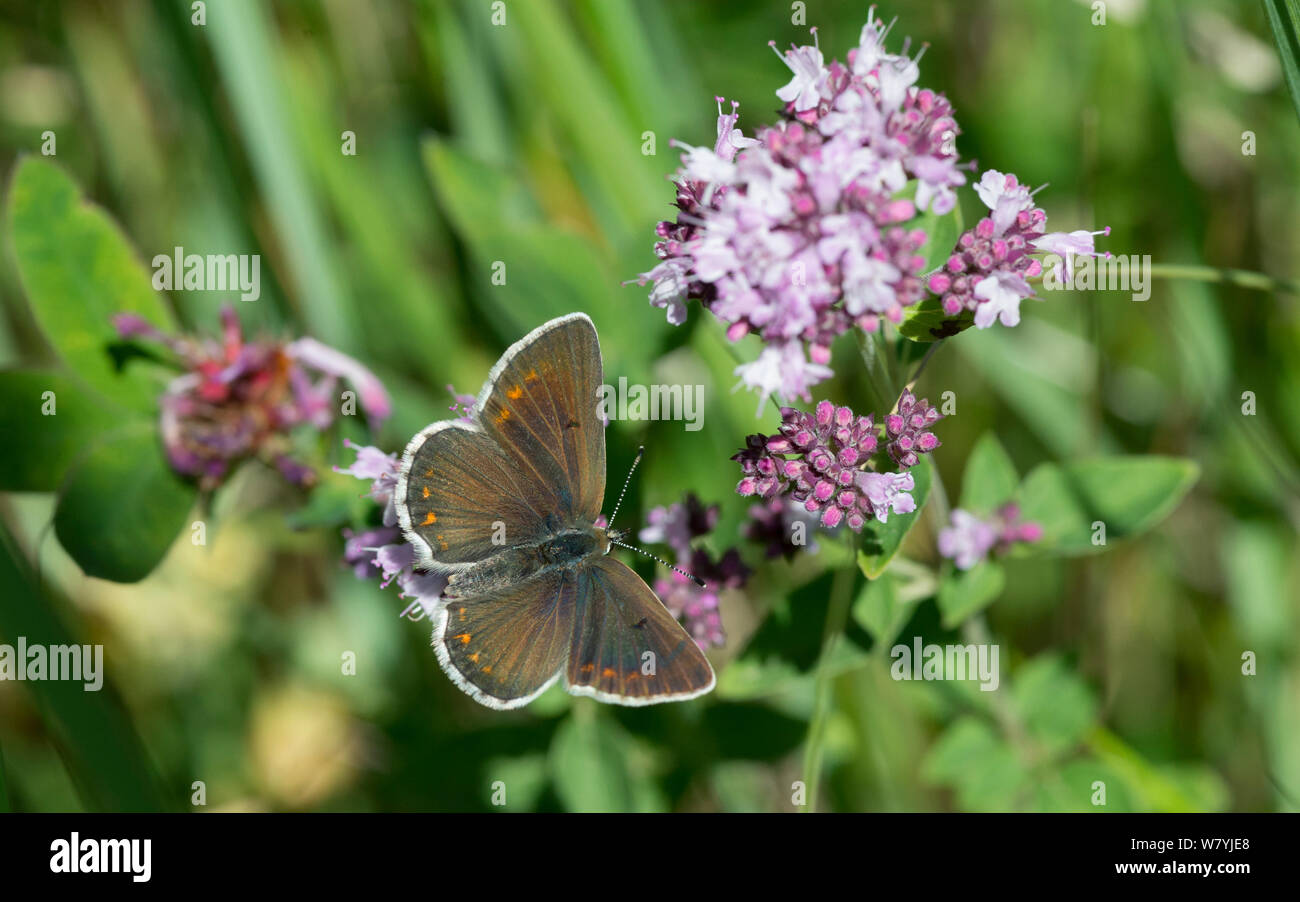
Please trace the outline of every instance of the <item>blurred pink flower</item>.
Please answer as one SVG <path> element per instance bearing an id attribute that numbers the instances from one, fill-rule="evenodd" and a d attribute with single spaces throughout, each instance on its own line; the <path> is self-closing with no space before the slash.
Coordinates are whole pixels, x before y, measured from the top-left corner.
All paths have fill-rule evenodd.
<path id="1" fill-rule="evenodd" d="M 292 483 L 303 485 L 314 483 L 315 471 L 290 456 L 289 432 L 302 424 L 321 431 L 334 421 L 339 402 L 335 392 L 338 379 L 346 379 L 356 388 L 360 405 L 375 427 L 392 412 L 389 396 L 377 378 L 356 360 L 308 337 L 287 343 L 271 340 L 247 341 L 232 307 L 221 310 L 222 333 L 219 339 L 205 336 L 169 336 L 135 314 L 118 314 L 112 321 L 122 338 L 154 340 L 169 349 L 186 372 L 171 381 L 160 398 L 160 426 L 168 461 L 177 472 L 197 478 L 204 489 L 219 485 L 238 462 L 255 457 L 275 466 Z"/>

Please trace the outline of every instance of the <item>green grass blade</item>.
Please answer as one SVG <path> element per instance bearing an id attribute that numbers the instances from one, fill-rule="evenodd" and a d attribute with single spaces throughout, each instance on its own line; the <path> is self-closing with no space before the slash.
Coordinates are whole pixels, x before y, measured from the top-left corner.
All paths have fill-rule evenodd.
<path id="1" fill-rule="evenodd" d="M 320 211 L 305 174 L 308 170 L 296 144 L 298 137 L 288 125 L 292 120 L 282 87 L 285 80 L 272 63 L 283 55 L 273 40 L 268 10 L 245 0 L 231 0 L 210 17 L 206 29 L 258 183 L 265 198 L 266 207 L 285 250 L 297 290 L 297 300 L 307 326 L 316 337 L 343 350 L 355 351 L 358 334 L 350 308 L 339 290 L 335 251 L 331 248 Z"/>
<path id="2" fill-rule="evenodd" d="M 166 806 L 146 750 L 106 678 L 100 691 L 87 691 L 81 681 L 44 680 L 25 682 L 25 691 L 29 692 L 88 810 L 100 811 L 160 811 Z M 11 645 L 22 635 L 30 645 L 70 645 L 79 642 L 56 616 L 46 595 L 38 588 L 7 532 L 0 531 L 0 639 Z"/>
<path id="3" fill-rule="evenodd" d="M 1300 116 L 1300 0 L 1264 0 L 1264 4 L 1279 53 L 1286 79 L 1298 116 Z"/>

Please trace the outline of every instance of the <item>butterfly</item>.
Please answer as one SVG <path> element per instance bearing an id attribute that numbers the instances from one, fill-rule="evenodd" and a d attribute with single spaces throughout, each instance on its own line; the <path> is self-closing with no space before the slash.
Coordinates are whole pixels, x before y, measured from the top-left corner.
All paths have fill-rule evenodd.
<path id="1" fill-rule="evenodd" d="M 546 322 L 509 348 L 491 371 L 469 419 L 435 422 L 412 438 L 403 455 L 395 496 L 399 525 L 416 550 L 418 567 L 449 575 L 447 586 L 433 613 L 433 645 L 442 668 L 457 686 L 488 708 L 507 709 L 524 706 L 562 677 L 568 692 L 622 705 L 643 705 L 694 698 L 713 689 L 716 677 L 704 653 L 635 571 L 607 554 L 623 533 L 598 525 L 604 496 L 606 456 L 604 425 L 597 406 L 604 371 L 596 328 L 586 314 L 575 313 Z"/>

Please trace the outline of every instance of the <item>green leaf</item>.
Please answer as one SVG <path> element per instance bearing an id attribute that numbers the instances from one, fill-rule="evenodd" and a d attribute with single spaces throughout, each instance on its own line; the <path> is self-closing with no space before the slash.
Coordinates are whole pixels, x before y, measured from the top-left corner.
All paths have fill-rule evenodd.
<path id="1" fill-rule="evenodd" d="M 967 571 L 957 570 L 945 564 L 945 574 L 941 580 L 937 601 L 942 617 L 943 628 L 953 628 L 994 601 L 1005 587 L 1005 574 L 1003 568 L 995 562 L 986 560 Z"/>
<path id="2" fill-rule="evenodd" d="M 955 346 L 967 364 L 997 392 L 1049 449 L 1062 458 L 1088 453 L 1107 453 L 1115 443 L 1093 421 L 1082 395 L 1083 389 L 1095 380 L 1096 350 L 1084 340 L 1037 317 L 1029 317 L 1013 330 L 997 327 L 978 331 Z"/>
<path id="3" fill-rule="evenodd" d="M 868 404 L 873 409 L 887 411 L 893 409 L 901 392 L 897 374 L 897 360 L 894 351 L 885 340 L 883 330 L 878 330 L 874 333 L 866 333 L 861 330 L 854 330 L 864 368 L 868 392 Z"/>
<path id="4" fill-rule="evenodd" d="M 943 311 L 940 299 L 934 296 L 929 296 L 917 304 L 905 309 L 903 318 L 898 327 L 900 335 L 915 342 L 933 342 L 956 335 L 974 326 L 974 311 L 965 310 L 953 318 Z"/>
<path id="5" fill-rule="evenodd" d="M 927 780 L 954 787 L 960 807 L 970 811 L 1015 811 L 1017 797 L 1027 778 L 1027 771 L 1008 744 L 984 720 L 968 715 L 956 720 L 937 741 L 924 762 L 922 772 Z"/>
<path id="6" fill-rule="evenodd" d="M 550 751 L 551 772 L 557 795 L 567 811 L 574 812 L 638 812 L 662 810 L 667 807 L 653 780 L 648 776 L 643 762 L 635 761 L 645 753 L 635 742 L 604 714 L 587 705 L 579 707 L 556 731 Z"/>
<path id="7" fill-rule="evenodd" d="M 484 788 L 484 804 L 495 804 L 495 785 L 499 780 L 505 790 L 504 805 L 505 810 L 515 812 L 536 810 L 538 801 L 548 784 L 547 758 L 541 752 L 517 756 L 504 756 L 490 759 L 483 768 L 490 780 Z"/>
<path id="8" fill-rule="evenodd" d="M 968 457 L 962 480 L 962 490 L 959 503 L 960 507 L 973 513 L 987 515 L 1010 500 L 1019 484 L 1019 477 L 1013 463 L 994 433 L 986 432 L 976 443 Z"/>
<path id="9" fill-rule="evenodd" d="M 644 371 L 655 353 L 668 326 L 659 312 L 646 309 L 643 315 L 600 315 L 610 308 L 610 292 L 619 290 L 607 260 L 587 238 L 539 219 L 530 197 L 516 188 L 518 180 L 461 153 L 441 141 L 425 143 L 425 159 L 438 196 L 455 230 L 470 248 L 472 296 L 503 339 L 513 340 L 549 319 L 579 310 L 593 315 L 599 334 L 609 377 L 614 361 L 626 372 Z M 494 266 L 503 265 L 504 284 L 493 284 Z"/>
<path id="10" fill-rule="evenodd" d="M 22 438 L 5 444 L 0 464 L 0 491 L 57 491 L 71 465 L 110 430 L 121 427 L 121 417 L 104 408 L 103 403 L 68 376 L 52 370 L 0 371 L 0 434 Z"/>
<path id="11" fill-rule="evenodd" d="M 916 342 L 931 342 L 957 334 L 973 325 L 973 311 L 965 311 L 953 318 L 944 313 L 938 297 L 927 295 L 921 302 L 906 309 L 898 328 L 901 335 Z M 927 275 L 941 268 L 954 250 L 963 229 L 960 204 L 948 213 L 940 216 L 928 211 L 907 224 L 907 228 L 921 228 L 929 237 L 919 252 L 926 260 L 922 273 Z"/>
<path id="12" fill-rule="evenodd" d="M 171 315 L 151 285 L 150 276 L 115 223 L 99 208 L 85 201 L 73 180 L 56 165 L 32 156 L 19 162 L 11 183 L 8 204 L 8 223 L 20 278 L 34 315 L 48 339 L 74 372 L 108 401 L 131 409 L 153 412 L 160 385 L 148 378 L 148 368 L 137 363 L 118 371 L 108 347 L 119 340 L 110 320 L 115 313 L 134 312 L 165 331 L 171 327 Z"/>
<path id="13" fill-rule="evenodd" d="M 917 508 L 911 514 L 891 514 L 884 524 L 872 518 L 863 529 L 858 559 L 859 566 L 868 579 L 876 579 L 885 569 L 898 551 L 906 535 L 917 522 L 928 498 L 932 477 L 931 464 L 928 457 L 923 457 L 909 471 L 914 478 L 915 486 L 911 493 Z"/>
<path id="14" fill-rule="evenodd" d="M 1092 692 L 1085 682 L 1060 659 L 1052 655 L 1042 655 L 1017 669 L 1012 692 L 1015 706 L 1029 733 L 1052 753 L 1063 751 L 1082 741 L 1095 722 L 1098 708 Z"/>
<path id="15" fill-rule="evenodd" d="M 1300 0 L 1265 0 L 1264 4 L 1275 40 L 1293 102 L 1300 117 Z"/>
<path id="16" fill-rule="evenodd" d="M 1155 765 L 1116 735 L 1099 726 L 1088 733 L 1087 744 L 1099 761 L 1120 775 L 1139 809 L 1162 812 L 1215 811 L 1225 809 L 1229 797 L 1227 788 L 1217 774 L 1203 767 L 1180 765 Z"/>
<path id="17" fill-rule="evenodd" d="M 892 573 L 886 572 L 879 579 L 867 580 L 851 607 L 851 615 L 856 622 L 869 632 L 878 643 L 889 642 L 906 621 L 911 609 L 899 603 L 896 583 Z"/>
<path id="18" fill-rule="evenodd" d="M 166 463 L 156 430 L 131 428 L 99 444 L 74 468 L 65 485 L 54 515 L 54 528 L 59 541 L 87 575 L 122 582 L 135 582 L 147 576 L 166 554 L 192 509 L 196 493 L 192 485 L 182 481 Z"/>
<path id="19" fill-rule="evenodd" d="M 1104 523 L 1106 542 L 1135 536 L 1153 528 L 1173 510 L 1195 482 L 1200 472 L 1195 462 L 1186 459 L 1156 456 L 1110 456 L 1069 462 L 1061 465 L 1043 464 L 1028 475 L 1018 492 L 1023 520 L 1041 523 L 1045 535 L 1029 549 L 1073 555 L 1097 552 L 1106 546 L 1094 545 L 1094 523 Z"/>

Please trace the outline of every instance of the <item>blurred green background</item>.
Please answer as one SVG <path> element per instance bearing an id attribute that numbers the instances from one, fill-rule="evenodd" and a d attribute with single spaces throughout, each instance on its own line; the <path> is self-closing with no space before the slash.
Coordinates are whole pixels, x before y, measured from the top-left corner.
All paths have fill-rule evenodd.
<path id="1" fill-rule="evenodd" d="M 639 442 L 649 450 L 620 519 L 626 526 L 690 490 L 722 510 L 713 550 L 739 545 L 752 565 L 762 550 L 738 537 L 747 510 L 729 455 L 773 419 L 733 386 L 735 360 L 715 322 L 694 305 L 687 325 L 673 330 L 628 279 L 651 267 L 654 222 L 671 214 L 672 139 L 711 144 L 717 93 L 740 101 L 742 130 L 773 119 L 787 71 L 765 44 L 808 40 L 789 3 L 507 0 L 501 26 L 487 1 L 208 3 L 206 25 L 193 25 L 190 2 L 0 2 L 0 173 L 56 132 L 58 164 L 119 223 L 142 261 L 172 251 L 262 254 L 262 299 L 236 306 L 249 330 L 313 335 L 355 355 L 382 376 L 397 405 L 378 442 L 391 451 L 448 409 L 447 384 L 474 393 L 503 347 L 551 316 L 582 309 L 600 329 L 608 380 L 706 384 L 705 429 L 686 433 L 679 423 L 617 423 L 610 428 L 610 483 L 621 480 Z M 958 414 L 942 422 L 936 464 L 953 498 L 972 445 L 992 428 L 1023 474 L 1038 463 L 1100 453 L 1181 455 L 1200 463 L 1197 487 L 1156 531 L 1091 558 L 1015 558 L 984 627 L 1001 646 L 1005 689 L 993 702 L 963 685 L 891 681 L 885 654 L 866 635 L 830 670 L 819 807 L 837 810 L 1090 810 L 1093 781 L 1107 782 L 1107 810 L 1300 810 L 1300 608 L 1296 529 L 1300 513 L 1300 335 L 1296 296 L 1192 279 L 1160 280 L 1145 305 L 1120 292 L 1058 293 L 1025 308 L 1021 327 L 965 333 L 927 369 L 917 394 L 958 393 Z M 306 498 L 254 464 L 217 495 L 206 548 L 182 533 L 161 567 L 138 585 L 85 578 L 50 533 L 52 494 L 4 493 L 0 504 L 8 545 L 0 641 L 20 630 L 104 644 L 109 686 L 99 694 L 53 684 L 0 683 L 1 802 L 16 810 L 191 809 L 193 782 L 204 782 L 208 810 L 492 810 L 492 783 L 505 782 L 508 810 L 790 810 L 817 698 L 814 664 L 833 577 L 822 564 L 852 565 L 826 538 L 821 556 L 762 567 L 746 591 L 723 599 L 728 646 L 713 655 L 721 685 L 703 701 L 643 709 L 606 708 L 553 691 L 518 713 L 475 705 L 439 672 L 424 624 L 398 618 L 403 601 L 341 567 L 338 526 L 302 515 Z M 896 49 L 905 35 L 928 43 L 920 84 L 947 93 L 957 109 L 962 156 L 1049 188 L 1037 197 L 1054 229 L 1113 228 L 1103 247 L 1168 263 L 1300 276 L 1300 131 L 1261 5 L 1229 0 L 1111 0 L 1105 26 L 1074 0 L 912 0 L 881 6 Z M 54 360 L 19 284 L 5 227 L 0 366 L 34 366 Z M 856 46 L 867 3 L 809 0 L 805 11 L 829 60 Z M 213 332 L 223 294 L 175 291 L 165 299 L 186 329 Z M 851 344 L 836 350 L 837 377 L 815 395 L 857 405 L 865 391 Z M 901 636 L 956 642 L 931 601 L 911 599 Z M 934 521 L 926 518 L 908 539 L 909 560 L 934 565 Z M 364 486 L 330 473 L 318 492 L 355 497 Z M 1258 675 L 1241 675 L 1244 650 L 1258 654 Z M 507 262 L 507 285 L 491 284 L 492 262 Z M 341 674 L 341 652 L 356 652 L 357 675 Z M 356 156 L 340 153 L 343 131 L 356 133 Z M 1244 391 L 1255 393 L 1257 414 L 1242 416 Z M 330 461 L 350 462 L 333 434 Z"/>

